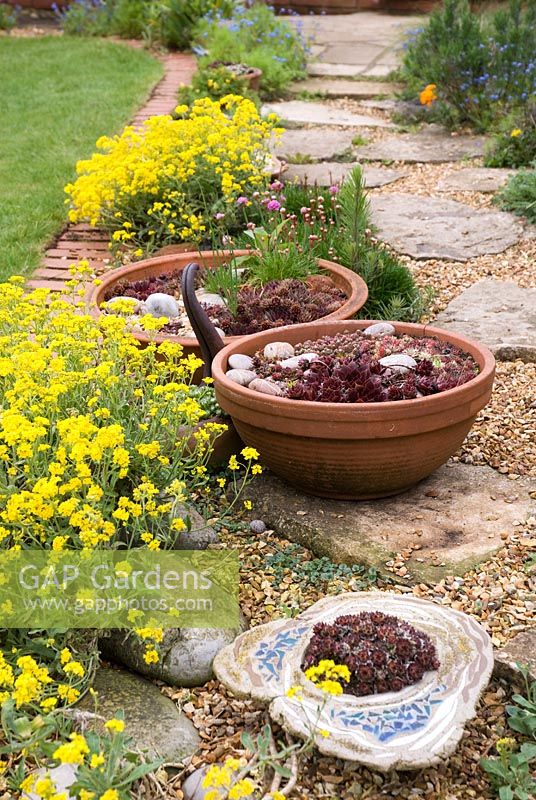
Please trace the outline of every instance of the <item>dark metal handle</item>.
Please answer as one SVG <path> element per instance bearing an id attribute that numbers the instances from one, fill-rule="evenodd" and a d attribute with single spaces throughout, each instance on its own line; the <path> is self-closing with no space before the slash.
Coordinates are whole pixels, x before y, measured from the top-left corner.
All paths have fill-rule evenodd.
<path id="1" fill-rule="evenodd" d="M 203 372 L 204 377 L 211 377 L 211 367 L 213 358 L 225 345 L 206 312 L 199 302 L 195 294 L 195 279 L 200 265 L 193 262 L 187 265 L 182 272 L 181 289 L 185 309 L 200 346 L 204 363 Z"/>

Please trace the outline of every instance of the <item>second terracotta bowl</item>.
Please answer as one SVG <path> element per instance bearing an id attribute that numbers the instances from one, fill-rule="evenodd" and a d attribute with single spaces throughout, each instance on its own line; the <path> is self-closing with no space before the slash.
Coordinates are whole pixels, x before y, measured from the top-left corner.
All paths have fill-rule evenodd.
<path id="1" fill-rule="evenodd" d="M 190 262 L 196 262 L 207 268 L 213 268 L 224 263 L 233 255 L 238 256 L 248 255 L 250 251 L 243 250 L 232 253 L 228 251 L 211 251 L 176 253 L 152 258 L 130 264 L 111 271 L 104 275 L 99 286 L 93 288 L 88 300 L 98 314 L 100 306 L 105 300 L 108 293 L 119 283 L 125 281 L 135 281 L 183 270 Z M 367 286 L 360 276 L 350 270 L 330 261 L 318 259 L 319 266 L 334 282 L 337 287 L 343 291 L 347 299 L 337 310 L 322 319 L 349 319 L 355 315 L 366 302 L 368 295 Z M 134 337 L 143 345 L 147 345 L 151 340 L 159 343 L 170 340 L 182 345 L 185 356 L 191 353 L 201 358 L 201 350 L 196 338 L 191 338 L 163 333 L 149 334 L 142 332 L 133 332 Z M 229 336 L 224 338 L 225 345 L 240 340 L 245 337 Z"/>
<path id="2" fill-rule="evenodd" d="M 309 402 L 262 394 L 232 382 L 225 375 L 228 359 L 234 352 L 251 355 L 272 341 L 287 341 L 293 344 L 339 333 L 360 330 L 370 325 L 371 321 L 323 321 L 306 325 L 291 326 L 253 335 L 232 343 L 219 352 L 213 362 L 212 369 L 218 403 L 231 417 L 242 440 L 259 451 L 262 462 L 283 480 L 309 494 L 342 499 L 371 499 L 400 493 L 423 479 L 448 460 L 462 444 L 478 413 L 490 400 L 495 370 L 495 359 L 487 348 L 456 334 L 425 325 L 393 322 L 397 332 L 420 336 L 433 336 L 458 346 L 473 356 L 480 369 L 479 374 L 467 383 L 441 393 L 414 399 L 391 402 L 354 404 Z"/>

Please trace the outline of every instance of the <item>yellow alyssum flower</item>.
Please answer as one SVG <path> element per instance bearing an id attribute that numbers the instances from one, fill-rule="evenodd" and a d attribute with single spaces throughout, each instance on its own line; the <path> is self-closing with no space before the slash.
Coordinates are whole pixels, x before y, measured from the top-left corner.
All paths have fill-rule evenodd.
<path id="1" fill-rule="evenodd" d="M 516 128 L 512 130 L 509 137 L 516 138 L 522 135 L 523 131 L 521 129 L 517 128 Z"/>
<path id="2" fill-rule="evenodd" d="M 351 677 L 350 671 L 346 665 L 336 664 L 332 659 L 323 659 L 316 665 L 308 668 L 305 672 L 305 677 L 312 682 L 325 693 L 335 695 L 339 695 L 343 693 L 343 688 L 340 681 L 349 682 Z"/>
<path id="3" fill-rule="evenodd" d="M 106 791 L 101 795 L 100 796 L 99 800 L 119 800 L 119 795 L 116 789 L 109 789 Z"/>
<path id="4" fill-rule="evenodd" d="M 86 755 L 90 753 L 85 737 L 76 733 L 70 735 L 70 741 L 59 746 L 53 753 L 53 757 L 64 764 L 82 764 Z"/>
<path id="5" fill-rule="evenodd" d="M 113 718 L 105 723 L 105 728 L 106 728 L 113 733 L 120 733 L 124 731 L 125 725 L 124 720 Z"/>

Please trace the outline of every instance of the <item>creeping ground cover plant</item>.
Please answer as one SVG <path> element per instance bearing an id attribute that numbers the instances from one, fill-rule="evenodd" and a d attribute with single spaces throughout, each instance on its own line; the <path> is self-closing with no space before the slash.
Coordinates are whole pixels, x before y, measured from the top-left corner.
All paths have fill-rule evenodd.
<path id="1" fill-rule="evenodd" d="M 180 106 L 176 109 L 178 120 L 167 115 L 151 117 L 139 130 L 128 126 L 120 136 L 100 139 L 96 144 L 100 152 L 77 164 L 78 179 L 65 187 L 70 203 L 69 219 L 73 222 L 86 221 L 105 228 L 112 234 L 112 245 L 116 250 L 127 245 L 138 257 L 147 251 L 178 241 L 199 242 L 210 237 L 210 226 L 217 215 L 236 207 L 236 198 L 253 193 L 267 183 L 266 167 L 269 161 L 268 143 L 274 129 L 275 117 L 261 118 L 253 102 L 237 95 L 227 95 L 216 102 L 207 98 L 196 101 L 191 108 Z"/>

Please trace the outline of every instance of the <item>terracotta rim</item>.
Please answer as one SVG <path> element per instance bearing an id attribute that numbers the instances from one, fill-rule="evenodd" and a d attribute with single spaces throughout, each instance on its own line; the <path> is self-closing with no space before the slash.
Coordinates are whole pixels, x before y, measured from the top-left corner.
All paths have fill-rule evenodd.
<path id="1" fill-rule="evenodd" d="M 174 254 L 147 259 L 112 270 L 102 277 L 100 285 L 92 288 L 88 298 L 89 304 L 93 306 L 92 313 L 98 316 L 102 313 L 99 307 L 103 303 L 106 292 L 121 280 L 137 280 L 152 275 L 164 274 L 186 266 L 190 262 L 197 261 L 204 265 L 205 260 L 217 259 L 217 263 L 221 264 L 231 255 L 231 251 L 191 251 L 180 254 Z M 347 300 L 334 312 L 321 318 L 321 321 L 329 321 L 349 319 L 361 309 L 368 297 L 368 287 L 358 274 L 336 263 L 322 259 L 317 259 L 319 266 L 334 277 L 338 287 L 347 293 Z M 132 333 L 138 341 L 144 344 L 172 341 L 190 349 L 198 344 L 196 337 L 185 337 L 159 333 L 150 335 L 142 331 L 137 331 Z M 227 336 L 223 338 L 226 345 L 230 345 L 244 338 L 243 336 Z M 249 255 L 251 250 L 237 250 L 232 252 L 233 256 Z M 271 329 L 272 331 L 298 327 L 299 323 L 295 325 Z M 246 339 L 259 334 L 248 334 Z"/>
<path id="2" fill-rule="evenodd" d="M 271 341 L 291 341 L 298 343 L 309 338 L 316 339 L 324 335 L 332 335 L 335 325 L 338 332 L 350 332 L 364 329 L 378 320 L 343 320 L 327 322 L 323 319 L 317 322 L 280 328 L 244 337 L 242 342 L 234 342 L 228 345 L 217 354 L 212 365 L 212 373 L 218 389 L 226 396 L 251 410 L 281 417 L 315 419 L 319 421 L 334 420 L 347 420 L 352 417 L 366 417 L 368 421 L 391 421 L 395 415 L 409 418 L 441 411 L 467 402 L 468 397 L 475 397 L 485 392 L 495 370 L 495 358 L 488 348 L 461 335 L 425 324 L 393 322 L 397 333 L 407 333 L 420 336 L 433 336 L 458 346 L 474 357 L 480 369 L 479 375 L 464 384 L 437 394 L 406 400 L 352 404 L 305 401 L 270 395 L 265 395 L 226 379 L 225 372 L 229 356 L 240 351 L 250 355 Z M 308 336 L 309 331 L 319 335 Z"/>

